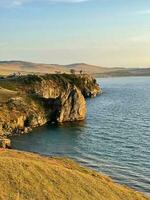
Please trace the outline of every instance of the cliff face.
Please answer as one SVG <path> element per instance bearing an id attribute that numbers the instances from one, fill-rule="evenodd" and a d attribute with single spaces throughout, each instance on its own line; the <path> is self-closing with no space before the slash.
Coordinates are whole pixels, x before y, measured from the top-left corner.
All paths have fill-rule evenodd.
<path id="1" fill-rule="evenodd" d="M 83 120 L 86 114 L 86 103 L 84 97 L 88 97 L 95 96 L 101 92 L 101 91 L 95 80 L 91 77 L 86 75 L 79 76 L 71 75 L 52 75 L 46 74 L 48 75 L 30 75 L 18 77 L 9 78 L 1 79 L 0 82 L 0 135 L 4 135 L 20 133 L 25 133 L 29 131 L 34 127 L 43 125 L 48 122 L 61 122 Z"/>
<path id="2" fill-rule="evenodd" d="M 72 84 L 74 84 L 78 87 L 79 87 L 81 91 L 85 98 L 92 97 L 98 96 L 96 95 L 102 93 L 102 91 L 99 85 L 97 84 L 96 79 L 95 80 L 92 76 L 88 75 L 82 75 L 78 76 L 74 75 L 71 76 L 67 74 L 64 76 L 70 80 Z"/>

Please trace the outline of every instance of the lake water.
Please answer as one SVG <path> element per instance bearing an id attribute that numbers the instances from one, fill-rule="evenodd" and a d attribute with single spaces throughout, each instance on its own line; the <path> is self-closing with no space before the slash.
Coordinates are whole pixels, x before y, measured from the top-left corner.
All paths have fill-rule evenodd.
<path id="1" fill-rule="evenodd" d="M 37 152 L 42 154 L 60 156 L 68 156 L 76 160 L 83 165 L 87 166 L 111 176 L 115 181 L 129 186 L 136 189 L 150 194 L 150 77 L 127 77 L 123 78 L 109 78 L 97 79 L 103 89 L 103 94 L 94 99 L 87 99 L 87 105 L 88 111 L 86 120 L 84 122 L 70 123 L 66 123 L 62 125 L 54 125 L 42 127 L 34 130 L 31 134 L 13 137 L 12 142 L 13 148 L 29 151 Z"/>

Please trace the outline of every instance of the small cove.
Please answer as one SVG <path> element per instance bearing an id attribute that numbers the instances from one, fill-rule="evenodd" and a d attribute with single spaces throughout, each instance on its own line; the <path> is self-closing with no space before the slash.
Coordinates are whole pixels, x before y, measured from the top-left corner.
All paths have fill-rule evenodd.
<path id="1" fill-rule="evenodd" d="M 90 167 L 95 170 L 102 172 L 112 177 L 115 181 L 129 186 L 143 192 L 150 194 L 150 77 L 123 77 L 119 78 L 107 78 L 97 79 L 103 89 L 103 94 L 96 98 L 87 100 L 87 106 L 88 110 L 87 117 L 83 122 L 67 123 L 60 125 L 51 125 L 37 128 L 30 134 L 12 137 L 12 146 L 16 149 L 40 153 L 45 155 L 60 156 L 66 156 L 74 159 L 83 165 Z"/>

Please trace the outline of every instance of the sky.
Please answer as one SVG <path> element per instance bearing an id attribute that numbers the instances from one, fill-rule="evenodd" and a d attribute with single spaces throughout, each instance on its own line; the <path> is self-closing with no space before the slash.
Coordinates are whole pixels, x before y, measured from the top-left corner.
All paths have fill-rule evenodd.
<path id="1" fill-rule="evenodd" d="M 46 63 L 60 64 L 81 63 L 87 63 L 101 66 L 112 67 L 118 67 L 122 66 L 127 67 L 150 67 L 150 0 L 0 0 L 0 60 L 19 60 Z"/>

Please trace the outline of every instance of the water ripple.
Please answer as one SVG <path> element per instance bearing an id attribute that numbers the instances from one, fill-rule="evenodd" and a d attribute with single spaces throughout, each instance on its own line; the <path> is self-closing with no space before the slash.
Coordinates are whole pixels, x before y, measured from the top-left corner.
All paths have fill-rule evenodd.
<path id="1" fill-rule="evenodd" d="M 13 147 L 17 149 L 37 152 L 48 155 L 68 156 L 76 160 L 82 164 L 104 173 L 112 177 L 116 182 L 127 185 L 140 191 L 150 194 L 150 83 L 150 77 L 130 77 L 126 78 L 115 78 L 101 79 L 99 80 L 103 88 L 104 94 L 94 99 L 90 99 L 87 101 L 88 113 L 86 121 L 82 123 L 69 123 L 64 125 L 44 127 L 34 130 L 32 134 L 12 138 Z"/>

